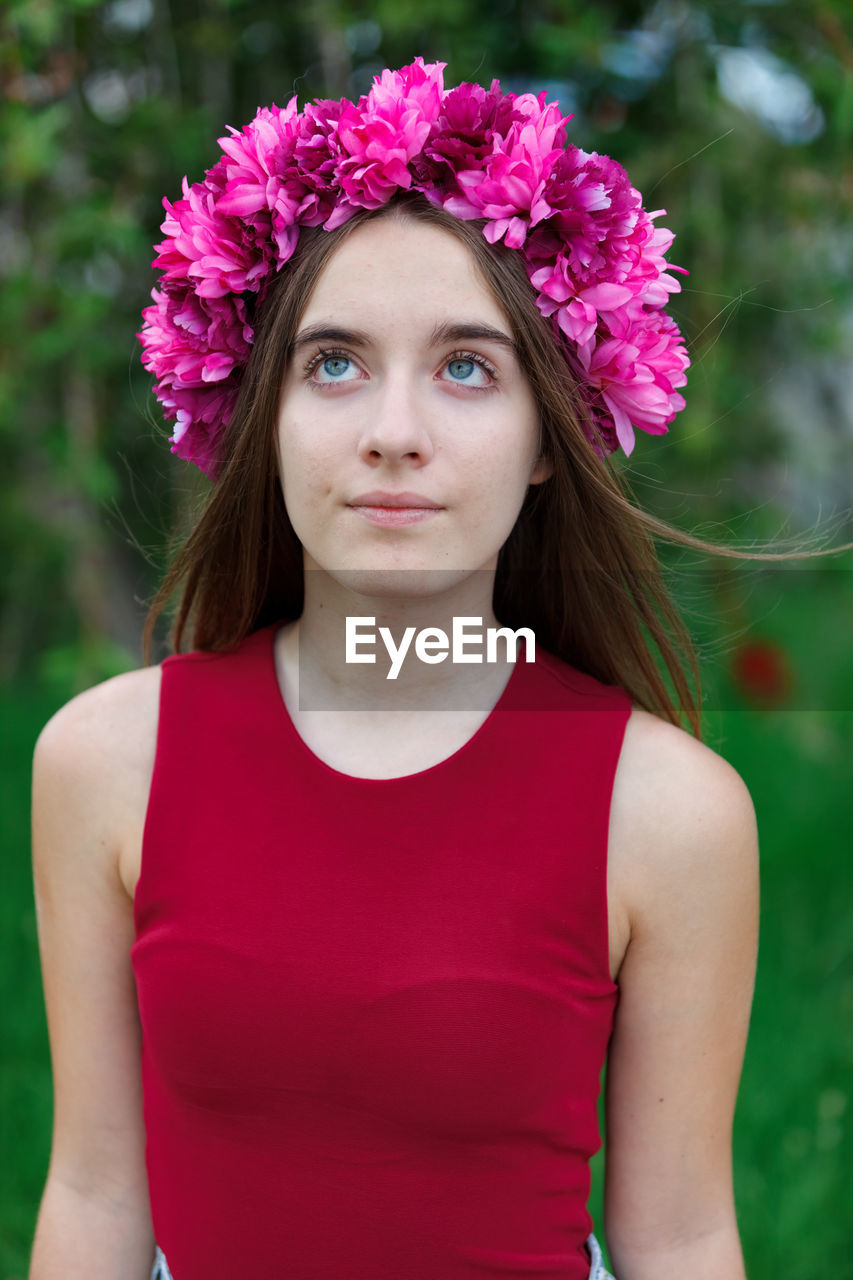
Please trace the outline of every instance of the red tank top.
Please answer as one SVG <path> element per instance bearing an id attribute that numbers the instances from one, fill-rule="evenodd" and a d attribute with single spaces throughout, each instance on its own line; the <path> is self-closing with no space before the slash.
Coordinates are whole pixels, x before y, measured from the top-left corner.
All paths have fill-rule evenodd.
<path id="1" fill-rule="evenodd" d="M 589 1159 L 601 1146 L 596 1102 L 619 989 L 609 977 L 605 851 L 612 784 L 631 703 L 626 691 L 591 679 L 538 648 L 535 664 L 519 659 L 498 702 L 474 736 L 449 758 L 417 774 L 382 781 L 350 777 L 321 762 L 297 734 L 280 692 L 274 665 L 275 624 L 252 633 L 234 652 L 177 654 L 164 660 L 157 746 L 134 909 L 136 936 L 131 950 L 143 1035 L 141 1063 L 149 1188 L 155 1235 L 176 1280 L 237 1276 L 261 1280 L 477 1280 L 487 1276 L 587 1280 Z"/>

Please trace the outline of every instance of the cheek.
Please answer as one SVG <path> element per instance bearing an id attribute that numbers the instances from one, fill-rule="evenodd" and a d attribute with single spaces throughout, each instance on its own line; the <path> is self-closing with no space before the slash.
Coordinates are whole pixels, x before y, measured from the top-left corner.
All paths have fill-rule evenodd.
<path id="1" fill-rule="evenodd" d="M 473 464 L 480 468 L 481 475 L 506 488 L 526 488 L 532 468 L 539 452 L 539 439 L 540 435 L 538 417 L 534 418 L 523 410 L 509 415 L 498 424 L 496 429 L 477 444 L 476 455 L 472 460 Z"/>
<path id="2" fill-rule="evenodd" d="M 286 500 L 299 505 L 308 504 L 332 490 L 331 478 L 334 470 L 335 456 L 333 448 L 319 440 L 317 431 L 292 421 L 279 428 L 277 447 L 279 475 Z"/>
<path id="3" fill-rule="evenodd" d="M 304 472 L 311 460 L 311 445 L 312 435 L 298 419 L 291 418 L 286 421 L 280 421 L 278 433 L 278 454 L 280 463 L 289 473 Z"/>

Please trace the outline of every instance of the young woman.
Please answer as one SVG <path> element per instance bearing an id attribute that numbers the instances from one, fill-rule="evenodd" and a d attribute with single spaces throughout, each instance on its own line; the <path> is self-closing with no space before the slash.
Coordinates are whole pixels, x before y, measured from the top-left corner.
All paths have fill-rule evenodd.
<path id="1" fill-rule="evenodd" d="M 657 571 L 651 534 L 676 536 L 627 501 L 607 454 L 632 448 L 634 427 L 660 434 L 681 406 L 687 355 L 664 305 L 677 284 L 663 260 L 672 235 L 656 228 L 618 164 L 568 146 L 556 104 L 468 84 L 444 91 L 441 66 L 386 71 L 362 101 L 263 110 L 247 129 L 222 140 L 223 159 L 166 214 L 160 284 L 141 336 L 178 452 L 215 479 L 206 507 L 153 604 L 145 636 L 177 587 L 182 588 L 172 657 L 96 686 L 61 709 L 40 735 L 34 766 L 34 862 L 40 941 L 55 1083 L 54 1145 L 32 1253 L 31 1280 L 149 1276 L 186 1280 L 236 1276 L 357 1280 L 607 1276 L 587 1208 L 601 1069 L 607 1060 L 605 1234 L 618 1280 L 745 1280 L 732 1189 L 731 1126 L 749 1021 L 757 949 L 758 863 L 754 807 L 738 773 L 699 740 L 698 708 L 668 629 L 687 641 Z M 660 649 L 682 704 L 672 705 L 646 637 Z"/>

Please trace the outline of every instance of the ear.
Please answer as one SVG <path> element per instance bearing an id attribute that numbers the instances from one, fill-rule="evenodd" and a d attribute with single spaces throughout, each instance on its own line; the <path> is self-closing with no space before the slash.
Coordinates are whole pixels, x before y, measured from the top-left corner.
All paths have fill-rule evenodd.
<path id="1" fill-rule="evenodd" d="M 534 465 L 529 478 L 528 484 L 539 484 L 550 478 L 554 471 L 553 462 L 541 455 L 535 461 Z"/>

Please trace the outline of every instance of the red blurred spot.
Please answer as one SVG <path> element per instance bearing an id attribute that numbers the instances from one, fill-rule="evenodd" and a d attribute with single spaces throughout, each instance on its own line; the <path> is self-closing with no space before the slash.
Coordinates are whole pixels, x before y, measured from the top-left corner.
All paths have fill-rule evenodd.
<path id="1" fill-rule="evenodd" d="M 789 698 L 793 685 L 793 674 L 790 662 L 784 650 L 776 643 L 766 640 L 755 640 L 744 643 L 736 649 L 732 657 L 732 675 L 737 689 L 746 700 L 763 708 L 778 707 Z"/>

